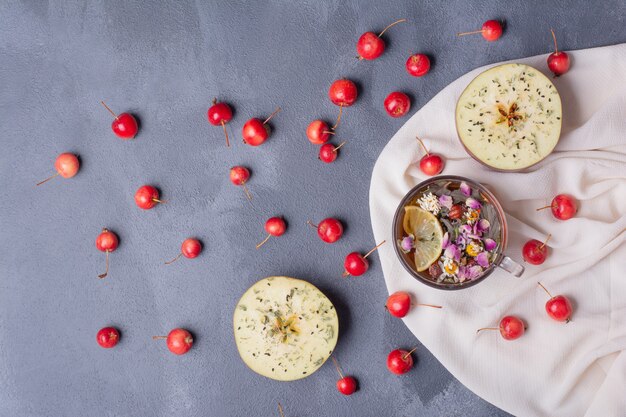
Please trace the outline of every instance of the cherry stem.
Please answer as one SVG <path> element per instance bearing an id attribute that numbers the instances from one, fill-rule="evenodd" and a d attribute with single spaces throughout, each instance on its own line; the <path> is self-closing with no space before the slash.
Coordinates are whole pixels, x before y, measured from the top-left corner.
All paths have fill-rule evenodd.
<path id="1" fill-rule="evenodd" d="M 536 211 L 538 211 L 543 210 L 547 208 L 551 208 L 553 206 L 549 205 L 547 206 L 541 207 L 536 209 Z"/>
<path id="2" fill-rule="evenodd" d="M 558 50 L 556 37 L 553 29 L 550 29 L 554 42 L 555 48 L 555 55 L 558 55 Z"/>
<path id="3" fill-rule="evenodd" d="M 332 130 L 334 131 L 338 126 L 341 120 L 342 112 L 343 108 L 343 104 L 339 106 L 341 107 L 340 108 L 338 116 L 336 122 L 331 129 Z"/>
<path id="4" fill-rule="evenodd" d="M 554 298 L 553 297 L 550 292 L 546 289 L 546 287 L 539 282 L 537 284 L 547 293 L 550 298 Z"/>
<path id="5" fill-rule="evenodd" d="M 37 186 L 41 185 L 43 184 L 61 174 L 59 173 L 57 173 L 40 182 L 35 185 Z"/>
<path id="6" fill-rule="evenodd" d="M 334 356 L 331 356 L 331 358 L 340 377 L 341 378 L 343 379 L 344 377 L 343 372 L 342 374 L 341 368 L 338 363 L 338 362 Z"/>
<path id="7" fill-rule="evenodd" d="M 351 274 L 347 271 L 345 271 L 342 273 L 342 277 L 344 278 L 350 275 Z"/>
<path id="8" fill-rule="evenodd" d="M 153 336 L 152 339 L 154 340 L 167 339 L 167 336 Z"/>
<path id="9" fill-rule="evenodd" d="M 383 31 L 377 36 L 380 37 L 390 28 L 397 24 L 404 22 L 406 22 L 407 19 L 401 19 L 399 20 L 398 20 L 389 25 L 385 28 L 384 27 Z"/>
<path id="10" fill-rule="evenodd" d="M 410 356 L 417 348 L 418 347 L 414 347 L 411 351 L 408 352 L 404 355 L 402 357 L 403 360 L 407 360 L 405 359 Z"/>
<path id="11" fill-rule="evenodd" d="M 167 203 L 167 200 L 162 200 L 154 198 L 151 200 L 158 203 Z"/>
<path id="12" fill-rule="evenodd" d="M 313 228 L 317 229 L 318 227 L 319 226 L 314 224 L 314 222 L 313 224 L 311 220 L 307 220 L 307 224 L 311 226 Z"/>
<path id="13" fill-rule="evenodd" d="M 229 138 L 227 130 L 225 124 L 225 123 L 222 119 L 221 124 L 223 128 L 226 140 L 226 143 L 227 147 L 230 147 Z"/>
<path id="14" fill-rule="evenodd" d="M 338 146 L 333 149 L 334 153 L 335 152 L 341 148 L 341 147 L 345 145 L 346 141 L 343 142 L 338 145 Z"/>
<path id="15" fill-rule="evenodd" d="M 106 258 L 105 262 L 106 266 L 105 273 L 99 275 L 97 276 L 101 279 L 105 278 L 108 274 L 109 266 L 109 250 L 105 250 Z"/>
<path id="16" fill-rule="evenodd" d="M 248 200 L 251 201 L 252 199 L 252 197 L 245 183 L 243 183 L 242 186 L 245 194 Z"/>
<path id="17" fill-rule="evenodd" d="M 285 417 L 283 410 L 283 409 L 280 403 L 278 403 L 278 409 L 280 416 L 281 417 Z"/>
<path id="18" fill-rule="evenodd" d="M 543 244 L 538 248 L 543 249 L 551 238 L 551 236 L 553 235 L 549 234 L 545 241 L 544 240 Z"/>
<path id="19" fill-rule="evenodd" d="M 170 261 L 164 263 L 167 265 L 171 264 L 176 261 L 183 255 L 182 252 L 178 254 L 175 258 Z"/>
<path id="20" fill-rule="evenodd" d="M 416 138 L 420 145 L 422 149 L 426 156 L 430 155 L 429 154 L 429 152 L 425 146 L 422 140 L 418 137 L 416 137 Z"/>
<path id="21" fill-rule="evenodd" d="M 281 111 L 281 109 L 279 106 L 263 123 L 264 125 L 270 121 L 277 113 Z"/>
<path id="22" fill-rule="evenodd" d="M 101 101 L 101 104 L 112 114 L 115 119 L 118 119 L 118 116 L 103 102 L 105 101 Z"/>
<path id="23" fill-rule="evenodd" d="M 481 33 L 485 31 L 481 29 L 481 30 L 472 31 L 468 32 L 465 32 L 457 33 L 457 36 L 462 36 L 474 34 Z"/>
<path id="24" fill-rule="evenodd" d="M 487 328 L 482 328 L 478 329 L 476 333 L 478 333 L 483 330 L 499 330 L 499 328 L 489 327 L 485 327 Z"/>
<path id="25" fill-rule="evenodd" d="M 334 135 L 336 133 L 332 131 L 324 131 L 321 133 Z"/>
<path id="26" fill-rule="evenodd" d="M 414 305 L 419 306 L 423 306 L 435 308 L 441 309 L 442 307 L 443 306 L 428 304 L 423 304 L 419 303 Z"/>
<path id="27" fill-rule="evenodd" d="M 364 258 L 366 258 L 379 248 L 384 244 L 386 243 L 386 240 L 383 240 L 383 241 L 367 253 L 364 256 Z"/>
<path id="28" fill-rule="evenodd" d="M 271 238 L 271 234 L 268 234 L 268 235 L 263 241 L 256 245 L 256 249 L 258 249 L 263 245 Z"/>

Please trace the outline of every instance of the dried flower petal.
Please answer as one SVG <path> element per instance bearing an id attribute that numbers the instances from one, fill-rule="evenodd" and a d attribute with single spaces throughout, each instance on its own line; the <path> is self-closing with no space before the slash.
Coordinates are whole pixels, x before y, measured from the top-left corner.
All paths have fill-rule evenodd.
<path id="1" fill-rule="evenodd" d="M 459 189 L 464 195 L 468 197 L 470 196 L 472 191 L 469 185 L 465 182 L 461 182 Z"/>
<path id="2" fill-rule="evenodd" d="M 467 240 L 463 235 L 459 235 L 456 240 L 455 243 L 459 248 L 463 250 L 465 249 L 467 244 Z"/>
<path id="3" fill-rule="evenodd" d="M 483 269 L 481 266 L 476 265 L 468 268 L 467 269 L 467 275 L 468 279 L 473 280 L 481 276 Z"/>
<path id="4" fill-rule="evenodd" d="M 487 252 L 480 252 L 475 258 L 475 259 L 478 264 L 479 265 L 485 268 L 487 268 L 489 265 L 489 258 Z"/>
<path id="5" fill-rule="evenodd" d="M 488 230 L 490 226 L 490 222 L 486 219 L 483 218 L 478 221 L 476 225 L 476 231 L 479 232 L 483 232 Z"/>
<path id="6" fill-rule="evenodd" d="M 465 203 L 467 207 L 468 207 L 475 210 L 481 208 L 481 204 L 475 199 L 471 197 L 467 198 Z"/>
<path id="7" fill-rule="evenodd" d="M 419 206 L 424 210 L 428 211 L 436 215 L 439 213 L 441 207 L 439 203 L 438 198 L 431 192 L 423 195 L 418 201 Z"/>
<path id="8" fill-rule="evenodd" d="M 403 239 L 398 241 L 399 246 L 401 250 L 405 253 L 407 253 L 411 251 L 414 247 L 414 235 L 410 234 L 409 235 L 404 237 Z"/>
<path id="9" fill-rule="evenodd" d="M 445 232 L 442 239 L 442 249 L 446 249 L 450 242 L 449 237 L 449 233 L 447 232 Z"/>
<path id="10" fill-rule="evenodd" d="M 451 259 L 453 259 L 458 262 L 460 260 L 461 252 L 459 248 L 454 245 L 450 245 L 445 249 L 444 253 L 444 257 Z"/>
<path id="11" fill-rule="evenodd" d="M 447 207 L 445 208 L 450 209 L 452 207 L 453 201 L 452 197 L 444 194 L 439 197 L 439 202 L 442 207 Z"/>
<path id="12" fill-rule="evenodd" d="M 497 246 L 497 244 L 495 240 L 488 238 L 486 239 L 484 239 L 484 244 L 485 248 L 487 251 L 491 251 L 495 249 Z"/>

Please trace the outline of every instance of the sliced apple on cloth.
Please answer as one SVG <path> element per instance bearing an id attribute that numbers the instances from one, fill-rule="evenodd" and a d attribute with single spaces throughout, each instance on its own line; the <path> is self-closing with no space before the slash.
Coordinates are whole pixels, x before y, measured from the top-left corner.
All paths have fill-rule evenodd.
<path id="1" fill-rule="evenodd" d="M 539 162 L 552 152 L 559 139 L 562 121 L 561 99 L 554 85 L 544 74 L 532 67 L 521 64 L 504 64 L 486 70 L 471 81 L 458 100 L 456 110 L 456 125 L 459 138 L 470 155 L 487 166 L 504 171 L 513 171 L 525 169 Z"/>
<path id="2" fill-rule="evenodd" d="M 237 348 L 244 363 L 251 369 L 259 374 L 272 379 L 283 381 L 291 381 L 307 377 L 319 369 L 332 353 L 337 342 L 338 334 L 338 318 L 336 310 L 328 298 L 315 286 L 305 281 L 287 277 L 277 276 L 263 279 L 252 285 L 243 295 L 236 306 L 234 314 L 234 331 Z"/>

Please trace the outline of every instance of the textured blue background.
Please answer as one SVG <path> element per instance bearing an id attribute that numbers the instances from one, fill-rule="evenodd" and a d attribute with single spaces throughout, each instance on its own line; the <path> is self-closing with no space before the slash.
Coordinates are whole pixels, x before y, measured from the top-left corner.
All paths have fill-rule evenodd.
<path id="1" fill-rule="evenodd" d="M 376 255 L 369 273 L 361 278 L 341 279 L 343 256 L 353 250 L 365 251 L 374 245 L 369 223 L 368 190 L 371 169 L 382 148 L 406 119 L 387 118 L 382 105 L 386 93 L 402 89 L 413 98 L 412 114 L 455 78 L 480 65 L 551 51 L 550 27 L 554 27 L 564 50 L 626 42 L 624 1 L 516 2 L 483 1 L 363 2 L 284 1 L 266 3 L 105 1 L 89 5 L 73 1 L 1 2 L 0 7 L 0 184 L 0 416 L 276 416 L 276 401 L 283 402 L 287 416 L 500 416 L 505 414 L 462 387 L 424 347 L 418 347 L 416 368 L 403 378 L 390 375 L 384 363 L 390 349 L 420 345 L 399 320 L 392 319 L 382 308 L 387 293 Z M 336 371 L 328 364 L 312 377 L 293 383 L 272 382 L 249 371 L 238 357 L 232 334 L 231 315 L 237 299 L 252 282 L 269 275 L 288 275 L 308 279 L 329 294 L 341 316 L 341 337 L 335 353 L 346 371 L 359 379 L 361 391 L 347 399 L 335 391 Z M 303 133 L 310 120 L 321 117 L 332 121 L 338 109 L 327 100 L 328 85 L 343 76 L 359 82 L 360 100 L 346 112 L 336 139 L 349 141 L 335 165 L 323 165 Z M 403 16 L 410 21 L 387 32 L 387 52 L 374 63 L 355 60 L 355 40 L 366 30 L 376 31 Z M 273 121 L 274 135 L 259 149 L 241 144 L 240 128 L 247 118 L 267 116 L 278 105 L 284 109 Z M 103 98 L 116 112 L 131 111 L 141 119 L 141 132 L 134 141 L 122 142 L 110 132 L 111 117 L 98 103 Z M 236 114 L 229 127 L 235 145 L 227 150 L 220 128 L 208 126 L 205 113 L 214 95 L 233 104 Z M 150 340 L 178 325 L 192 330 L 197 338 L 193 350 L 182 358 L 169 354 L 164 343 Z M 65 151 L 77 152 L 83 161 L 80 173 L 70 181 L 57 179 L 35 189 L 34 184 L 52 173 L 55 155 Z M 98 281 L 105 257 L 94 248 L 94 239 L 104 225 L 119 233 L 121 242 L 107 279 Z M 347 226 L 345 238 L 332 246 L 322 243 L 304 222 L 337 215 Z M 455 32 L 476 29 L 488 18 L 506 18 L 507 30 L 500 41 L 488 44 L 479 36 L 456 39 Z M 132 194 L 143 183 L 157 184 L 168 203 L 146 212 L 135 207 Z M 254 171 L 249 186 L 255 197 L 252 208 L 228 179 L 229 166 L 244 163 Z M 263 221 L 271 215 L 283 215 L 289 221 L 289 232 L 257 251 L 253 246 L 263 238 Z M 433 55 L 432 72 L 419 80 L 408 76 L 403 67 L 408 54 L 419 51 Z M 201 257 L 164 266 L 187 236 L 198 236 L 206 245 Z M 117 325 L 124 335 L 114 350 L 101 350 L 94 340 L 98 328 Z"/>

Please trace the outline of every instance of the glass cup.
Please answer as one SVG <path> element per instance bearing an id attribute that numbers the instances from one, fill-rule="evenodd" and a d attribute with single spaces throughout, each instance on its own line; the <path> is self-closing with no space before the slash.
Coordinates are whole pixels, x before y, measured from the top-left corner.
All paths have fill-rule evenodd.
<path id="1" fill-rule="evenodd" d="M 494 195 L 484 186 L 467 178 L 456 176 L 437 176 L 422 182 L 409 191 L 401 201 L 396 211 L 393 222 L 393 242 L 396 253 L 403 267 L 417 280 L 429 286 L 444 290 L 456 290 L 470 287 L 482 281 L 494 271 L 497 266 L 519 278 L 524 272 L 524 267 L 505 255 L 507 243 L 507 227 L 505 214 L 500 204 Z M 421 195 L 429 186 L 449 184 L 454 186 L 462 182 L 467 183 L 473 190 L 477 190 L 484 201 L 495 209 L 500 228 L 499 242 L 494 259 L 488 267 L 484 269 L 481 275 L 472 280 L 467 280 L 461 283 L 452 283 L 438 282 L 428 274 L 428 271 L 418 272 L 414 266 L 409 254 L 404 253 L 398 246 L 397 241 L 403 238 L 404 232 L 403 222 L 405 213 L 404 207 Z"/>

